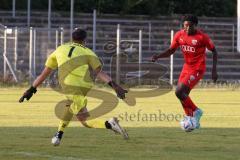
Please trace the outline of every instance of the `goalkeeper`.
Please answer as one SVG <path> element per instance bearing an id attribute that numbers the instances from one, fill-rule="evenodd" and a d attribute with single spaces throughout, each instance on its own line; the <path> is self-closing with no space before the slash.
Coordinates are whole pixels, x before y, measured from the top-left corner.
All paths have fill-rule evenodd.
<path id="1" fill-rule="evenodd" d="M 28 100 L 37 92 L 37 88 L 50 74 L 53 70 L 58 69 L 58 77 L 60 77 L 58 80 L 62 88 L 66 94 L 65 94 L 70 103 L 66 110 L 64 112 L 64 118 L 60 121 L 57 133 L 56 133 L 52 139 L 52 143 L 55 147 L 60 144 L 65 128 L 66 128 L 74 115 L 75 115 L 80 122 L 85 126 L 91 128 L 104 128 L 112 130 L 115 132 L 120 134 L 126 139 L 128 138 L 128 134 L 119 124 L 117 118 L 113 117 L 106 121 L 101 120 L 99 119 L 87 120 L 90 115 L 86 107 L 87 103 L 86 95 L 93 85 L 93 80 L 90 75 L 90 69 L 92 69 L 95 74 L 98 78 L 104 82 L 109 84 L 115 91 L 120 99 L 124 99 L 127 91 L 113 81 L 111 79 L 108 75 L 101 70 L 102 66 L 101 62 L 94 52 L 85 46 L 85 41 L 87 34 L 85 30 L 80 29 L 76 29 L 72 34 L 72 42 L 64 44 L 58 47 L 48 58 L 45 64 L 45 67 L 41 74 L 39 75 L 32 85 L 22 96 L 19 101 L 20 103 L 24 101 L 24 99 Z"/>

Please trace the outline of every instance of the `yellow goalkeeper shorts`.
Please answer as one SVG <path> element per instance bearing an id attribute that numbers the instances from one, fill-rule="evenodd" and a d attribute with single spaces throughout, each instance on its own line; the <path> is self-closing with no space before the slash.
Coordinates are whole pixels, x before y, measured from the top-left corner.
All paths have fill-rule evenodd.
<path id="1" fill-rule="evenodd" d="M 83 108 L 87 106 L 87 98 L 85 96 L 79 95 L 68 95 L 66 96 L 68 100 L 72 101 L 72 102 L 69 109 L 70 112 L 75 115 L 78 114 L 79 111 Z"/>

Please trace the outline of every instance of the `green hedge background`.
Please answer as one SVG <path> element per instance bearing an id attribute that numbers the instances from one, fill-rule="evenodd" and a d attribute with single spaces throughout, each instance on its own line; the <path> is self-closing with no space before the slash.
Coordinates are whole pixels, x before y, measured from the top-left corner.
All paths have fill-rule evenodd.
<path id="1" fill-rule="evenodd" d="M 98 12 L 101 13 L 128 14 L 138 14 L 155 16 L 162 15 L 170 15 L 191 13 L 200 16 L 228 17 L 236 17 L 237 13 L 237 0 L 75 0 L 75 4 L 74 8 L 76 12 L 81 12 L 90 13 L 93 9 L 97 9 Z M 52 11 L 69 11 L 70 7 L 70 0 L 52 0 Z M 31 3 L 32 10 L 48 10 L 48 0 L 32 0 Z M 0 10 L 7 10 L 12 11 L 12 0 L 0 0 L 1 5 L 0 6 Z M 27 10 L 27 0 L 16 0 L 16 10 Z"/>

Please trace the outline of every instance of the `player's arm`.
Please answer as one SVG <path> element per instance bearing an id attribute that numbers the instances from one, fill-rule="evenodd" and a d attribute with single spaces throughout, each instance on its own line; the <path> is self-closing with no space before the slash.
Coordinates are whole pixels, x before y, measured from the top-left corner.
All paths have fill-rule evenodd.
<path id="1" fill-rule="evenodd" d="M 33 83 L 32 87 L 36 88 L 43 83 L 44 80 L 49 76 L 52 71 L 52 69 L 48 67 L 45 67 L 41 74 L 39 75 Z"/>
<path id="2" fill-rule="evenodd" d="M 179 40 L 178 40 L 181 34 L 180 32 L 177 32 L 174 36 L 173 40 L 170 47 L 168 47 L 170 48 L 161 53 L 153 55 L 151 59 L 152 61 L 153 62 L 154 62 L 161 58 L 165 58 L 171 56 L 176 51 L 180 44 L 179 45 Z"/>
<path id="3" fill-rule="evenodd" d="M 89 66 L 93 69 L 94 72 L 97 77 L 98 78 L 102 81 L 106 83 L 113 88 L 117 95 L 120 99 L 124 99 L 125 97 L 126 92 L 127 94 L 127 90 L 124 89 L 113 81 L 110 76 L 109 76 L 104 72 L 102 70 L 102 63 L 100 61 L 99 57 L 97 57 L 95 53 L 91 51 L 90 52 L 89 51 L 90 55 L 88 58 L 89 58 L 89 63 L 88 61 Z"/>
<path id="4" fill-rule="evenodd" d="M 106 83 L 113 88 L 117 95 L 120 99 L 124 99 L 125 97 L 125 95 L 128 91 L 124 89 L 113 81 L 112 81 L 111 77 L 106 74 L 106 73 L 102 71 L 101 67 L 99 67 L 94 70 L 94 71 L 97 76 L 97 78 L 98 78 L 102 81 Z"/>
<path id="5" fill-rule="evenodd" d="M 168 49 L 162 53 L 153 55 L 152 58 L 152 62 L 154 62 L 161 58 L 165 58 L 170 56 L 177 50 L 174 48 L 170 48 Z"/>
<path id="6" fill-rule="evenodd" d="M 24 101 L 24 99 L 29 100 L 32 96 L 34 94 L 37 92 L 37 88 L 49 75 L 52 71 L 52 69 L 47 67 L 45 67 L 41 74 L 36 78 L 32 85 L 29 89 L 25 91 L 23 95 L 19 100 L 20 103 Z"/>
<path id="7" fill-rule="evenodd" d="M 213 55 L 212 70 L 212 79 L 214 83 L 216 82 L 218 78 L 217 69 L 218 54 L 216 49 L 215 46 L 212 41 L 206 33 L 204 39 L 206 44 L 206 48 L 211 51 Z"/>
<path id="8" fill-rule="evenodd" d="M 27 90 L 25 91 L 23 95 L 19 100 L 20 103 L 24 101 L 24 99 L 29 100 L 32 96 L 34 94 L 37 92 L 37 88 L 48 76 L 52 71 L 53 70 L 57 68 L 58 64 L 57 65 L 56 55 L 56 51 L 52 53 L 48 58 L 45 64 L 45 66 L 46 66 L 42 72 L 36 79 L 33 83 L 31 87 Z"/>
<path id="9" fill-rule="evenodd" d="M 213 56 L 212 71 L 212 78 L 213 82 L 216 82 L 218 78 L 217 69 L 218 54 L 216 49 L 214 46 L 214 49 L 212 51 Z"/>

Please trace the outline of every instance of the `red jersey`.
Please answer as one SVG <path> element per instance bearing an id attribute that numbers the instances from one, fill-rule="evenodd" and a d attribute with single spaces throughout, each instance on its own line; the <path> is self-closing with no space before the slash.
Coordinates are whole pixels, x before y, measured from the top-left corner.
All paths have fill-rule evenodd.
<path id="1" fill-rule="evenodd" d="M 175 49 L 176 49 L 180 46 L 182 52 L 184 57 L 185 63 L 188 66 L 193 69 L 205 69 L 206 66 L 205 61 L 206 48 L 211 51 L 214 49 L 214 45 L 208 35 L 199 30 L 193 35 L 189 35 L 183 30 L 181 30 L 177 32 L 174 37 L 171 45 L 170 48 Z"/>

